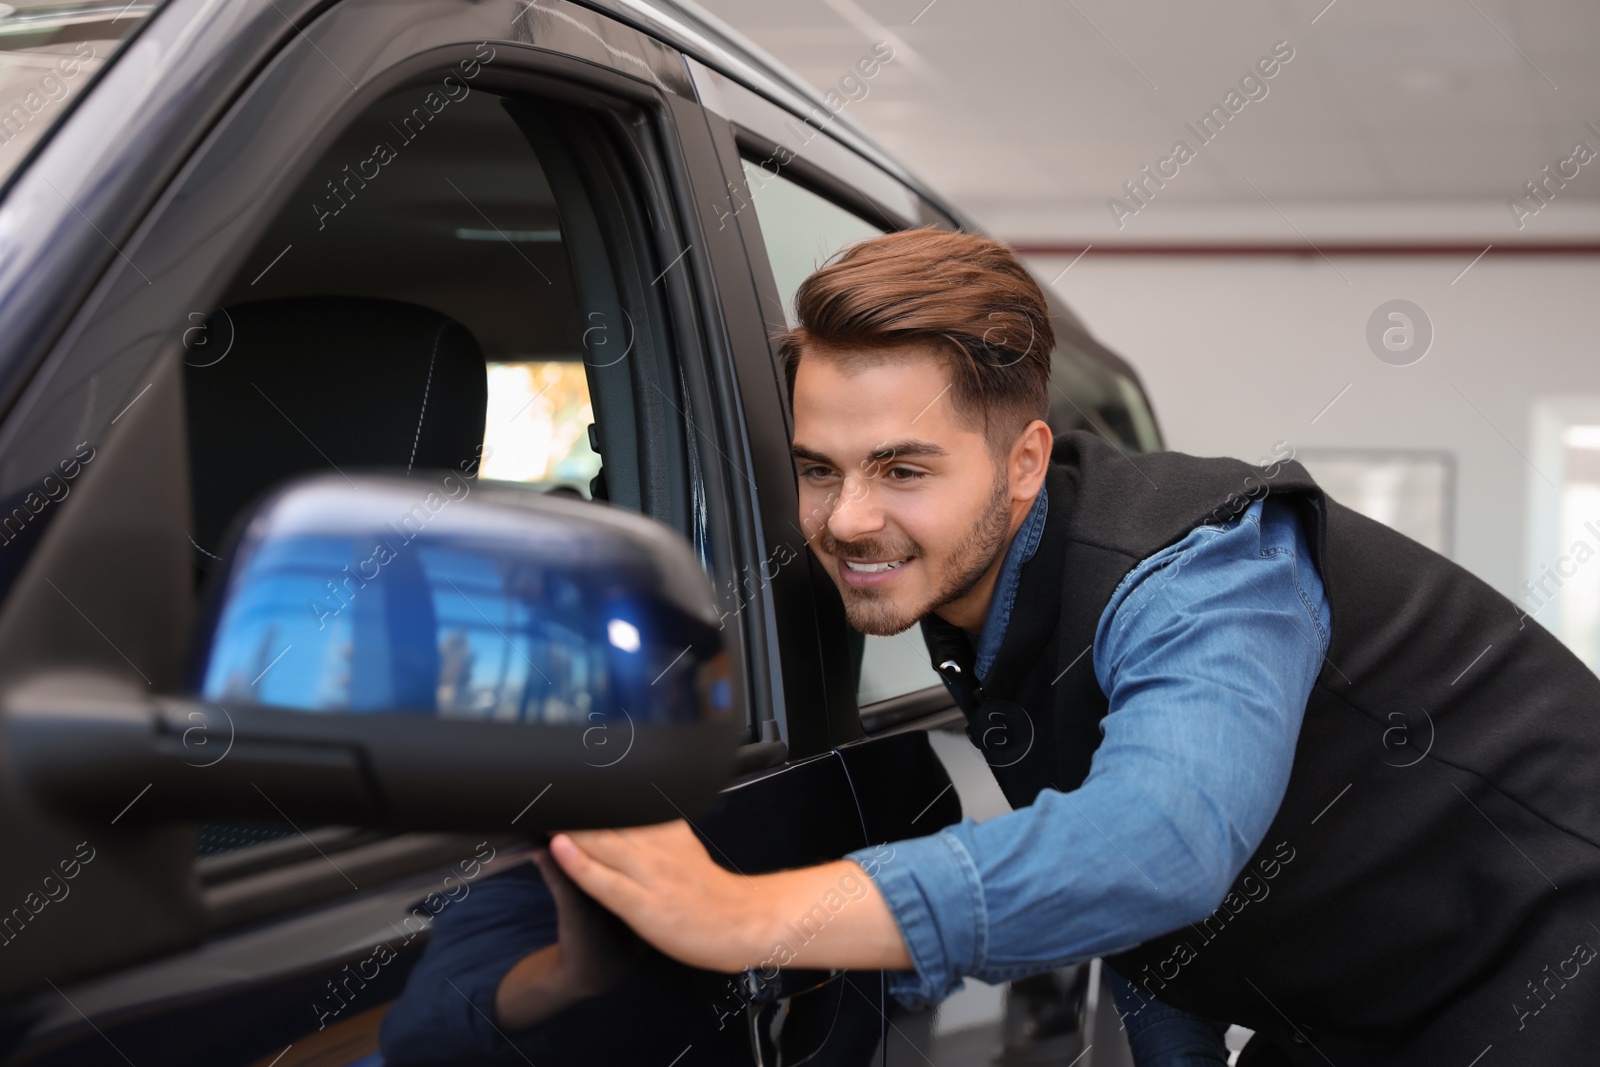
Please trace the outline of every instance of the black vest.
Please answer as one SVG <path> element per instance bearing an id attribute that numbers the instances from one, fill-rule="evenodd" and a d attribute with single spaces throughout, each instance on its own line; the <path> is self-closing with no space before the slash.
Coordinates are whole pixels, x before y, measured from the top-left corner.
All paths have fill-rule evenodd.
<path id="1" fill-rule="evenodd" d="M 1227 520 L 1267 493 L 1287 496 L 1303 519 L 1332 613 L 1332 642 L 1306 707 L 1286 795 L 1262 844 L 1214 912 L 1107 959 L 1136 988 L 1175 1006 L 1258 1031 L 1240 1063 L 1396 1065 L 1600 1064 L 1600 679 L 1510 601 L 1446 558 L 1326 498 L 1298 462 L 1262 466 L 1169 453 L 1128 457 L 1090 433 L 1059 437 L 1048 477 L 1049 511 L 1041 543 L 1023 570 L 1008 631 L 982 690 L 971 683 L 972 647 L 964 632 L 932 615 L 923 621 L 924 640 L 1012 806 L 1026 806 L 1045 787 L 1070 792 L 1087 777 L 1108 703 L 1096 680 L 1092 644 L 1097 624 L 1119 581 L 1139 562 L 1203 524 Z"/>

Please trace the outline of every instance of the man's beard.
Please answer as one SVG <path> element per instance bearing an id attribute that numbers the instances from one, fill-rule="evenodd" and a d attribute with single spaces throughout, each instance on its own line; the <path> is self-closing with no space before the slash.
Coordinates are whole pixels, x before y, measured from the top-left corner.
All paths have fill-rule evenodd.
<path id="1" fill-rule="evenodd" d="M 910 628 L 924 616 L 969 594 L 1005 549 L 1010 520 L 1009 479 L 1002 469 L 993 484 L 991 495 L 977 521 L 950 554 L 944 568 L 946 576 L 931 600 L 924 605 L 898 606 L 877 589 L 862 589 L 839 583 L 847 619 L 852 627 L 863 634 L 889 637 Z M 840 542 L 824 528 L 819 539 L 820 547 L 836 559 L 842 570 L 846 559 L 900 559 L 910 557 L 928 562 L 915 541 L 899 547 L 872 540 Z"/>

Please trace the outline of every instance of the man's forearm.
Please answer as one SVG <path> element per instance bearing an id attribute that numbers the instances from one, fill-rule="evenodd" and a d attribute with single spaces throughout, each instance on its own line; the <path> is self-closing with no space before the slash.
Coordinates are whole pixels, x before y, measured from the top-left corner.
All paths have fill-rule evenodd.
<path id="1" fill-rule="evenodd" d="M 807 868 L 750 876 L 717 865 L 686 821 L 623 829 L 556 833 L 549 848 L 568 877 L 596 901 L 624 920 L 641 938 L 669 956 L 690 965 L 723 972 L 791 966 L 819 968 L 906 969 L 913 965 L 895 918 L 867 871 L 877 860 L 869 857 L 864 865 L 850 858 Z"/>
<path id="2" fill-rule="evenodd" d="M 898 970 L 912 965 L 896 923 L 880 893 L 856 861 L 842 860 L 814 867 L 750 877 L 747 881 L 748 895 L 742 916 L 725 916 L 741 932 L 738 962 L 730 959 L 725 969 L 754 969 L 770 978 L 782 967 L 873 969 Z M 564 962 L 564 952 L 574 948 L 557 942 L 528 955 L 507 973 L 496 990 L 496 1015 L 507 1030 L 523 1029 L 554 1015 L 600 989 L 580 981 L 570 961 Z"/>
<path id="3" fill-rule="evenodd" d="M 881 970 L 903 970 L 913 966 L 904 941 L 886 901 L 860 865 L 851 860 L 841 860 L 813 867 L 755 876 L 750 914 L 756 919 L 750 928 L 751 948 L 760 954 L 747 965 L 758 970 L 786 966 L 823 969 L 842 968 Z"/>

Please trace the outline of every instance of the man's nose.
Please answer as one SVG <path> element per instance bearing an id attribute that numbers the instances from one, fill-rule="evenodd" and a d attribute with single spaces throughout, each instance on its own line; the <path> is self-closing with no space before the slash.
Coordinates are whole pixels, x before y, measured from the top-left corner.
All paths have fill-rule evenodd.
<path id="1" fill-rule="evenodd" d="M 876 494 L 869 478 L 864 475 L 854 475 L 845 479 L 838 498 L 834 503 L 827 525 L 830 532 L 838 540 L 847 542 L 881 531 L 884 525 L 883 514 L 876 501 Z"/>

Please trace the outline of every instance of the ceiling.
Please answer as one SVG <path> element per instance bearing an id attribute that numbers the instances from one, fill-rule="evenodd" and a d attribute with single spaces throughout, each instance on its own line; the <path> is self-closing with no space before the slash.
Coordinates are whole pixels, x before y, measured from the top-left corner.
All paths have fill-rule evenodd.
<path id="1" fill-rule="evenodd" d="M 1600 4 L 1592 0 L 1332 0 L 1234 0 L 1129 4 L 1108 0 L 700 0 L 702 4 L 822 91 L 836 89 L 877 41 L 887 41 L 895 55 L 872 79 L 844 85 L 855 97 L 844 110 L 918 174 L 1001 236 L 1036 245 L 1309 242 L 1590 242 L 1600 241 L 1600 157 L 1578 169 L 1540 212 L 1516 217 L 1506 203 L 1571 156 L 1576 141 L 1600 153 Z M 1168 155 L 1180 139 L 1194 151 L 1189 162 L 1164 164 L 1168 178 L 1141 207 L 1123 188 Z M 1230 102 L 1223 98 L 1281 40 L 1293 57 Z M 1216 104 L 1238 110 L 1208 144 L 1187 130 Z"/>

